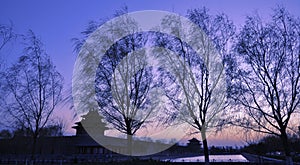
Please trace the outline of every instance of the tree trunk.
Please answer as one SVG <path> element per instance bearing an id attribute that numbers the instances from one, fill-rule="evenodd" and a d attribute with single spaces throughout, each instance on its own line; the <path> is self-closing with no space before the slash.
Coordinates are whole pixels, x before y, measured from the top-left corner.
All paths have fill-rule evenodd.
<path id="1" fill-rule="evenodd" d="M 201 133 L 203 146 L 204 151 L 205 163 L 205 165 L 209 165 L 209 156 L 208 145 L 206 137 L 206 133 L 204 132 Z"/>
<path id="2" fill-rule="evenodd" d="M 127 134 L 127 154 L 131 156 L 132 156 L 132 135 Z"/>
<path id="3" fill-rule="evenodd" d="M 32 163 L 35 159 L 35 152 L 37 141 L 37 137 L 35 136 L 33 136 L 33 140 L 31 154 L 31 165 Z"/>
<path id="4" fill-rule="evenodd" d="M 293 161 L 291 155 L 290 147 L 290 143 L 289 143 L 287 135 L 285 131 L 282 131 L 281 135 L 281 139 L 283 146 L 285 154 L 286 164 L 287 165 L 293 165 Z"/>

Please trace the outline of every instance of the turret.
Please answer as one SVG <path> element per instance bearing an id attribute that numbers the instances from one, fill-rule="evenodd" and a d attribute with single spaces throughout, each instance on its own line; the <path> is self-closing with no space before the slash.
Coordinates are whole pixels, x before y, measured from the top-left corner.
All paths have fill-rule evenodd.
<path id="1" fill-rule="evenodd" d="M 92 110 L 86 114 L 81 116 L 82 118 L 83 119 L 79 122 L 75 122 L 76 126 L 71 127 L 75 129 L 76 129 L 76 136 L 88 135 L 88 133 L 87 132 L 91 133 L 96 133 L 99 135 L 103 135 L 104 137 L 104 131 L 107 130 L 108 130 L 107 124 L 102 121 L 103 119 L 103 117 L 99 115 L 98 111 Z"/>

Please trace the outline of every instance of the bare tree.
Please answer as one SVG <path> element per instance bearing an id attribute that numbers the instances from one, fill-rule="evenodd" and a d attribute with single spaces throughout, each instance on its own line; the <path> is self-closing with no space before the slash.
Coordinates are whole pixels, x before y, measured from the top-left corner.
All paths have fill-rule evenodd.
<path id="1" fill-rule="evenodd" d="M 115 130 L 127 136 L 128 145 L 127 150 L 121 153 L 128 155 L 138 154 L 132 146 L 132 140 L 137 131 L 146 126 L 151 122 L 155 115 L 154 112 L 160 101 L 157 97 L 155 88 L 159 85 L 155 81 L 155 76 L 153 73 L 153 69 L 148 63 L 149 60 L 144 49 L 140 49 L 147 43 L 147 34 L 138 32 L 139 27 L 135 21 L 127 15 L 127 9 L 117 12 L 116 16 L 120 16 L 117 22 L 112 25 L 110 29 L 107 30 L 107 34 L 99 34 L 104 36 L 99 36 L 95 37 L 96 41 L 98 39 L 105 43 L 109 43 L 114 40 L 110 35 L 126 33 L 125 32 L 129 30 L 131 34 L 113 43 L 103 56 L 99 62 L 94 82 L 96 99 L 99 107 L 98 110 L 100 115 L 103 116 L 105 121 L 111 129 Z M 90 23 L 87 29 L 83 32 L 84 36 L 87 36 L 96 30 L 100 24 L 96 23 Z M 90 100 L 95 99 L 92 95 L 91 97 L 85 97 L 84 106 L 83 110 L 92 109 L 93 106 L 89 104 Z M 75 39 L 75 49 L 85 49 L 80 39 Z M 96 67 L 90 63 L 83 61 L 87 64 L 84 71 L 89 72 L 88 67 Z M 80 90 L 81 94 L 87 91 Z M 85 96 L 89 96 L 89 94 L 85 94 Z"/>
<path id="2" fill-rule="evenodd" d="M 300 19 L 292 16 L 283 8 L 277 8 L 274 13 L 270 22 L 264 23 L 261 18 L 257 15 L 247 17 L 246 22 L 238 36 L 235 46 L 236 54 L 235 59 L 237 63 L 232 82 L 233 86 L 232 91 L 232 96 L 236 101 L 239 112 L 235 113 L 238 118 L 235 122 L 235 124 L 247 129 L 268 134 L 275 135 L 280 137 L 284 148 L 287 164 L 293 164 L 290 151 L 290 146 L 287 133 L 289 124 L 291 120 L 300 120 L 292 117 L 299 111 L 300 95 L 299 89 L 300 69 Z"/>
<path id="3" fill-rule="evenodd" d="M 196 34 L 196 31 L 190 31 L 180 22 L 180 19 L 173 17 L 168 17 L 163 20 L 162 27 L 164 29 L 170 28 L 177 38 L 161 35 L 157 40 L 158 45 L 177 53 L 177 55 L 169 52 L 162 53 L 162 51 L 159 52 L 164 64 L 169 68 L 174 77 L 169 80 L 179 85 L 166 92 L 169 98 L 173 103 L 175 110 L 171 117 L 176 118 L 191 125 L 195 129 L 197 133 L 200 133 L 204 149 L 205 163 L 209 165 L 209 155 L 207 139 L 207 132 L 224 125 L 225 118 L 221 118 L 221 115 L 225 115 L 224 110 L 227 100 L 225 77 L 225 67 L 224 63 L 229 51 L 228 47 L 230 41 L 233 37 L 235 28 L 232 22 L 223 14 L 215 16 L 209 15 L 207 9 L 197 9 L 188 11 L 188 16 L 198 27 L 200 27 L 207 36 Z M 196 45 L 199 45 L 201 54 L 199 54 L 181 38 L 187 38 L 192 42 L 196 42 Z M 189 31 L 187 34 L 181 31 Z M 171 82 L 167 82 L 168 86 Z"/>
<path id="4" fill-rule="evenodd" d="M 29 31 L 29 35 L 25 39 L 25 44 L 24 55 L 19 58 L 18 62 L 6 70 L 4 86 L 6 91 L 5 108 L 8 113 L 11 117 L 13 122 L 29 131 L 33 139 L 32 156 L 35 152 L 35 146 L 41 130 L 46 126 L 54 110 L 60 101 L 62 88 L 63 78 L 58 72 L 47 54 L 46 54 L 41 42 L 32 31 Z"/>
<path id="5" fill-rule="evenodd" d="M 101 63 L 97 74 L 96 83 L 96 93 L 101 113 L 109 124 L 122 133 L 126 134 L 129 141 L 128 152 L 131 156 L 131 146 L 132 136 L 150 119 L 158 101 L 155 96 L 149 91 L 155 87 L 154 78 L 151 67 L 147 66 L 147 58 L 144 51 L 137 51 L 135 50 L 138 44 L 136 36 L 132 36 L 126 39 L 123 46 L 118 45 L 115 50 L 113 50 L 107 59 L 103 58 L 103 63 Z M 132 50 L 132 54 L 127 54 Z"/>
<path id="6" fill-rule="evenodd" d="M 11 25 L 0 25 L 0 105 L 4 103 L 2 103 L 1 102 L 5 101 L 4 100 L 4 93 L 3 95 L 4 90 L 2 90 L 3 86 L 3 77 L 4 77 L 1 72 L 4 70 L 5 66 L 5 60 L 3 58 L 4 52 L 3 50 L 7 44 L 13 40 L 16 36 L 13 31 L 13 26 Z M 3 117 L 4 115 L 3 110 L 4 109 L 0 108 L 0 112 Z M 1 124 L 5 124 L 1 122 L 0 122 Z"/>

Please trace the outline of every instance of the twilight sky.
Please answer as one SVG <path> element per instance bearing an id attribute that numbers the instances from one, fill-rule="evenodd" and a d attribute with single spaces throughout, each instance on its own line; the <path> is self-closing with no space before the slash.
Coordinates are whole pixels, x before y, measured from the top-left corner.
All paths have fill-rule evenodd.
<path id="1" fill-rule="evenodd" d="M 266 19 L 277 5 L 282 5 L 286 7 L 291 14 L 300 17 L 300 1 L 298 0 L 247 0 L 243 1 L 239 0 L 211 0 L 207 1 L 201 0 L 171 0 L 167 1 L 157 0 L 117 0 L 111 1 L 91 0 L 87 1 L 79 0 L 42 0 L 30 0 L 26 1 L 16 0 L 0 0 L 0 24 L 6 24 L 13 23 L 15 32 L 19 34 L 25 34 L 28 29 L 32 29 L 42 40 L 45 45 L 46 52 L 50 55 L 59 72 L 65 77 L 65 88 L 71 84 L 72 73 L 76 55 L 72 51 L 72 45 L 71 38 L 78 37 L 87 24 L 88 21 L 109 18 L 114 14 L 114 11 L 119 9 L 126 4 L 130 12 L 142 10 L 163 10 L 178 13 L 184 16 L 188 9 L 206 7 L 214 14 L 223 12 L 229 16 L 239 28 L 243 23 L 245 16 L 256 11 Z M 1 58 L 5 59 L 9 63 L 15 62 L 21 51 L 7 50 L 5 54 L 0 54 Z M 70 113 L 65 106 L 61 111 L 60 115 L 64 115 L 69 118 Z M 229 135 L 225 140 L 226 144 L 233 145 L 235 144 Z M 216 140 L 210 144 L 219 144 L 221 141 Z M 70 128 L 67 132 L 72 132 Z"/>

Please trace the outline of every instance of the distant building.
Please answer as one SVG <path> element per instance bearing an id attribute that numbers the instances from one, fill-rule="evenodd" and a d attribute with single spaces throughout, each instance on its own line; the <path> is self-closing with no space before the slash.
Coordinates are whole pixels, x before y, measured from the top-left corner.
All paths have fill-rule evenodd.
<path id="1" fill-rule="evenodd" d="M 189 143 L 188 142 L 187 147 L 194 151 L 196 150 L 200 150 L 201 146 L 201 142 L 197 139 L 195 138 L 193 138 L 189 140 L 188 139 Z"/>
<path id="2" fill-rule="evenodd" d="M 75 129 L 76 129 L 76 136 L 83 136 L 81 135 L 87 136 L 88 134 L 85 129 L 85 128 L 94 132 L 96 132 L 97 131 L 99 134 L 104 136 L 104 132 L 109 129 L 108 128 L 104 122 L 102 121 L 103 119 L 103 117 L 99 115 L 97 111 L 89 111 L 86 115 L 82 115 L 82 120 L 79 122 L 75 122 L 76 126 L 71 127 Z M 97 129 L 97 130 L 93 130 L 93 129 Z M 84 124 L 84 128 L 83 126 Z"/>
<path id="3" fill-rule="evenodd" d="M 36 154 L 40 157 L 45 157 L 49 158 L 57 156 L 63 156 L 71 158 L 84 158 L 91 157 L 99 159 L 104 158 L 110 155 L 117 153 L 122 153 L 127 151 L 127 140 L 125 139 L 107 136 L 104 135 L 104 133 L 108 128 L 97 111 L 89 111 L 87 114 L 82 116 L 82 120 L 80 122 L 76 122 L 72 128 L 76 129 L 76 136 L 66 136 L 46 137 L 42 137 L 38 138 L 36 146 Z M 135 140 L 133 142 L 136 146 L 140 146 L 134 151 L 137 153 L 147 150 L 149 150 L 149 152 L 154 151 L 159 147 L 164 147 L 169 148 L 168 150 L 161 152 L 165 154 L 168 153 L 182 154 L 183 153 L 201 153 L 201 144 L 198 139 L 192 138 L 186 146 L 175 145 L 171 147 L 170 145 L 161 143 L 154 142 L 150 142 Z M 0 159 L 2 155 L 14 155 L 11 157 L 27 157 L 31 154 L 32 138 L 30 137 L 16 136 L 10 139 L 0 139 Z M 94 139 L 89 136 L 88 132 L 96 133 L 98 137 L 101 137 L 101 144 L 97 143 Z M 111 150 L 109 150 L 104 146 L 108 146 Z"/>

